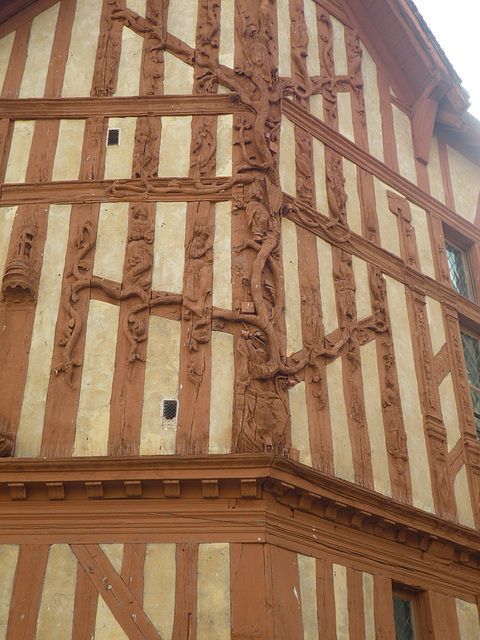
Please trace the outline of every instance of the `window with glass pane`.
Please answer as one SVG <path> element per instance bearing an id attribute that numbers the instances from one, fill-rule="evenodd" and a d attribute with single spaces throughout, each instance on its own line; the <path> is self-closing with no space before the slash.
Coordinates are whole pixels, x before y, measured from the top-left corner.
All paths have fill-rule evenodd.
<path id="1" fill-rule="evenodd" d="M 396 640 L 416 640 L 414 625 L 414 613 L 411 600 L 397 596 L 393 596 L 394 617 L 395 627 L 395 636 Z"/>
<path id="2" fill-rule="evenodd" d="M 465 360 L 471 396 L 478 439 L 480 440 L 480 344 L 477 338 L 461 330 L 462 344 Z"/>
<path id="3" fill-rule="evenodd" d="M 451 281 L 454 289 L 462 295 L 470 299 L 475 300 L 470 269 L 466 250 L 449 241 L 445 241 L 446 253 Z"/>

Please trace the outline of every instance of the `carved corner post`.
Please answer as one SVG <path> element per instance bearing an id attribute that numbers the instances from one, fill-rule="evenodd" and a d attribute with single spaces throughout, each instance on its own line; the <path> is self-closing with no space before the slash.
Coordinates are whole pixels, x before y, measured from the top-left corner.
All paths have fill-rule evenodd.
<path id="1" fill-rule="evenodd" d="M 419 269 L 419 260 L 415 234 L 415 230 L 412 225 L 412 217 L 409 204 L 407 200 L 401 196 L 387 190 L 387 194 L 390 210 L 397 218 L 401 252 L 402 257 L 406 265 L 414 269 Z"/>

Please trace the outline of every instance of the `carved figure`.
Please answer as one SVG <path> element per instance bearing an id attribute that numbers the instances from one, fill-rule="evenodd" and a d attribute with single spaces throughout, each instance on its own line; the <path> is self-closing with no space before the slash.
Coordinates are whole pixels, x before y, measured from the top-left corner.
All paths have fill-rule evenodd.
<path id="1" fill-rule="evenodd" d="M 356 316 L 356 311 L 355 296 L 356 286 L 353 273 L 352 262 L 352 256 L 347 252 L 342 249 L 340 263 L 334 270 L 333 274 L 336 287 L 338 306 L 341 314 L 340 327 L 344 328 L 351 325 Z"/>
<path id="2" fill-rule="evenodd" d="M 183 301 L 184 308 L 183 313 L 184 318 L 190 322 L 187 339 L 187 345 L 190 351 L 197 351 L 199 343 L 208 342 L 210 334 L 209 329 L 211 321 L 211 308 L 206 304 L 207 298 L 211 295 L 210 274 L 210 266 L 213 261 L 213 242 L 210 236 L 209 229 L 204 225 L 196 224 L 192 237 L 187 248 L 187 260 L 185 266 L 185 281 Z"/>
<path id="3" fill-rule="evenodd" d="M 340 156 L 332 153 L 326 167 L 326 178 L 327 198 L 332 219 L 332 224 L 339 224 L 347 226 L 346 213 L 346 204 L 348 197 L 344 188 L 345 180 L 342 168 L 342 161 Z"/>
<path id="4" fill-rule="evenodd" d="M 388 452 L 394 457 L 406 461 L 408 457 L 405 431 L 404 433 L 402 422 L 402 412 L 399 395 L 395 388 L 393 378 L 387 374 L 385 381 L 385 388 L 382 400 L 383 414 L 386 427 L 386 443 Z"/>
<path id="5" fill-rule="evenodd" d="M 195 168 L 200 176 L 211 175 L 214 173 L 215 163 L 215 154 L 216 150 L 215 141 L 215 137 L 212 130 L 212 123 L 211 119 L 203 118 L 202 123 L 197 133 L 196 138 L 192 146 L 192 156 L 191 167 Z"/>
<path id="6" fill-rule="evenodd" d="M 2 288 L 3 300 L 9 303 L 17 303 L 31 301 L 35 299 L 38 285 L 38 279 L 35 259 L 34 258 L 34 244 L 38 229 L 38 225 L 34 216 L 30 216 L 24 224 L 19 236 L 18 243 L 14 256 L 6 266 L 2 284 Z"/>

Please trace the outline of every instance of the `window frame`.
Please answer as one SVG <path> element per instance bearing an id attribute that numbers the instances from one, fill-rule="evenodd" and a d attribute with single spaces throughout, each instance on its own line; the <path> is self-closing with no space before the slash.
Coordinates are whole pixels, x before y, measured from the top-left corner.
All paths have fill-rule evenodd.
<path id="1" fill-rule="evenodd" d="M 477 303 L 478 297 L 474 277 L 474 271 L 472 267 L 471 251 L 472 243 L 467 241 L 457 233 L 444 229 L 445 258 L 446 258 L 451 285 L 455 292 L 469 300 Z M 456 289 L 453 283 L 451 272 L 448 264 L 447 247 L 447 243 L 451 246 L 459 251 L 462 257 L 463 268 L 468 292 L 466 296 Z"/>
<path id="2" fill-rule="evenodd" d="M 462 351 L 464 358 L 465 365 L 465 369 L 467 374 L 467 382 L 469 387 L 470 395 L 474 417 L 474 423 L 476 428 L 477 434 L 477 438 L 480 442 L 480 414 L 478 414 L 478 425 L 477 422 L 477 415 L 475 412 L 473 400 L 471 397 L 471 388 L 475 391 L 480 394 L 480 388 L 470 383 L 468 376 L 468 369 L 465 354 L 463 347 L 462 333 L 477 341 L 480 351 L 480 332 L 470 328 L 463 322 L 460 322 L 459 331 L 460 329 L 460 335 L 462 346 Z M 480 359 L 478 369 L 480 378 Z"/>
<path id="3" fill-rule="evenodd" d="M 392 608 L 393 606 L 393 598 L 404 600 L 409 602 L 411 606 L 412 617 L 414 637 L 414 640 L 423 640 L 425 636 L 423 632 L 424 625 L 422 622 L 422 614 L 420 602 L 420 598 L 421 594 L 419 592 L 411 590 L 399 585 L 392 585 Z"/>

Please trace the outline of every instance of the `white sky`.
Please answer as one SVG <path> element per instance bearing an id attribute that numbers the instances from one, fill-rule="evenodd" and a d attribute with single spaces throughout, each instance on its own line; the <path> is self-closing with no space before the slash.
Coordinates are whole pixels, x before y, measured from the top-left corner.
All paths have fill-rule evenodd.
<path id="1" fill-rule="evenodd" d="M 480 120 L 480 73 L 479 66 L 480 58 L 478 51 L 480 36 L 479 32 L 480 16 L 480 0 L 437 0 L 413 0 L 416 6 L 460 78 L 464 87 L 470 95 L 471 106 L 469 112 Z"/>

